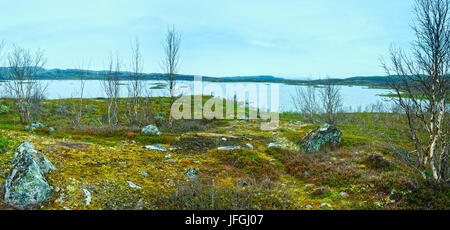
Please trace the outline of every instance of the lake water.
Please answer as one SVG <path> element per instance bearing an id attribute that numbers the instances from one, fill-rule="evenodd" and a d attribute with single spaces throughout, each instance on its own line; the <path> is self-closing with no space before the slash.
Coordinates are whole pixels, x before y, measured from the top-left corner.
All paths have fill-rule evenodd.
<path id="1" fill-rule="evenodd" d="M 272 94 L 269 90 L 278 88 L 279 101 L 279 111 L 283 112 L 288 111 L 296 111 L 292 101 L 292 95 L 295 95 L 295 91 L 297 87 L 305 87 L 275 83 L 262 83 L 244 82 L 240 83 L 208 82 L 203 81 L 202 86 L 204 95 L 211 95 L 210 89 L 219 87 L 223 92 L 222 97 L 226 97 L 226 88 L 238 85 L 245 87 L 253 85 L 258 89 L 259 98 L 267 97 L 269 108 L 272 103 L 270 98 Z M 379 96 L 385 94 L 389 94 L 391 90 L 383 89 L 372 89 L 362 86 L 340 86 L 343 99 L 344 110 L 348 112 L 352 112 L 361 110 L 364 111 L 369 107 L 377 103 L 383 102 L 389 107 L 389 99 Z M 47 84 L 46 99 L 54 99 L 77 98 L 80 96 L 80 81 L 74 80 L 46 80 L 42 83 Z M 91 98 L 106 97 L 101 85 L 101 81 L 97 80 L 89 80 L 85 82 L 84 98 Z M 151 89 L 159 84 L 165 84 L 165 81 L 143 81 L 144 96 L 169 96 L 168 89 Z M 184 90 L 191 91 L 185 93 L 194 94 L 194 81 L 181 81 L 177 83 L 184 86 Z M 122 81 L 120 93 L 120 97 L 127 97 L 127 81 Z M 212 94 L 216 96 L 222 96 L 216 92 Z"/>

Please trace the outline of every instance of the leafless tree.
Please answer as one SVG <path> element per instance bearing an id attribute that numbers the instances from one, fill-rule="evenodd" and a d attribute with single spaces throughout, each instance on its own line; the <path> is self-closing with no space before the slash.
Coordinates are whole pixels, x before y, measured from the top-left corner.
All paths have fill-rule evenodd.
<path id="1" fill-rule="evenodd" d="M 121 65 L 120 60 L 118 55 L 116 55 L 116 60 L 111 56 L 110 56 L 108 65 L 108 69 L 105 73 L 103 80 L 101 81 L 102 87 L 109 101 L 108 105 L 108 109 L 107 116 L 109 126 L 117 126 L 119 119 L 119 105 L 118 107 L 120 92 L 120 73 Z"/>
<path id="2" fill-rule="evenodd" d="M 315 117 L 318 111 L 318 105 L 316 97 L 317 95 L 315 86 L 311 84 L 307 84 L 306 87 L 302 86 L 298 86 L 295 90 L 295 94 L 291 95 L 291 99 L 297 111 L 301 112 L 308 122 L 313 123 L 315 122 Z"/>
<path id="3" fill-rule="evenodd" d="M 164 50 L 164 54 L 161 65 L 164 71 L 168 76 L 168 87 L 170 95 L 170 106 L 172 106 L 176 97 L 175 93 L 176 85 L 176 80 L 177 82 L 176 75 L 178 70 L 180 58 L 179 54 L 181 39 L 180 33 L 176 31 L 174 27 L 169 27 L 167 31 L 165 39 L 163 43 Z M 169 119 L 169 124 L 172 125 L 172 115 Z"/>
<path id="4" fill-rule="evenodd" d="M 2 40 L 0 40 L 0 66 L 3 66 L 3 49 L 5 45 L 5 42 Z M 2 69 L 0 69 L 0 80 L 4 80 L 4 74 Z M 3 87 L 0 83 L 0 85 L 1 89 L 0 87 L 1 92 L 0 93 L 0 97 L 3 97 L 4 96 Z"/>
<path id="5" fill-rule="evenodd" d="M 336 114 L 341 110 L 343 105 L 343 101 L 340 87 L 335 84 L 330 78 L 326 79 L 324 84 L 322 88 L 320 88 L 319 92 L 322 108 L 324 111 L 326 115 L 326 122 L 330 124 L 336 125 L 337 123 Z"/>
<path id="6" fill-rule="evenodd" d="M 417 159 L 414 166 L 424 178 L 430 177 L 425 171 L 430 170 L 434 181 L 439 182 L 447 179 L 448 171 L 448 149 L 449 145 L 448 112 L 446 108 L 446 99 L 449 95 L 449 77 L 448 72 L 450 61 L 450 43 L 449 0 L 416 0 L 414 10 L 416 18 L 412 26 L 416 35 L 416 39 L 409 54 L 400 48 L 391 47 L 389 64 L 382 60 L 382 64 L 388 75 L 396 76 L 390 81 L 390 85 L 394 90 L 397 97 L 393 99 L 401 108 L 405 118 L 408 136 L 416 148 L 413 152 Z"/>
<path id="7" fill-rule="evenodd" d="M 20 120 L 23 124 L 29 122 L 39 113 L 41 100 L 43 99 L 46 86 L 37 80 L 37 75 L 42 69 L 45 62 L 43 53 L 40 49 L 33 53 L 29 50 L 20 47 L 16 45 L 13 45 L 12 50 L 8 55 L 8 61 L 9 67 L 5 74 L 6 79 L 5 84 L 6 89 L 11 96 L 16 99 L 15 102 L 15 106 L 18 112 Z"/>
<path id="8" fill-rule="evenodd" d="M 143 79 L 142 71 L 143 65 L 143 61 L 140 48 L 140 43 L 137 37 L 132 45 L 131 67 L 132 73 L 132 77 L 127 87 L 128 91 L 128 97 L 132 100 L 127 107 L 127 113 L 130 124 L 136 124 L 139 122 L 140 104 L 140 99 L 142 95 L 143 88 L 142 77 Z"/>
<path id="9" fill-rule="evenodd" d="M 89 75 L 89 65 L 80 65 L 77 69 L 79 70 L 77 74 L 77 75 L 79 82 L 79 92 L 78 98 L 79 96 L 79 101 L 78 108 L 74 108 L 76 117 L 74 121 L 73 122 L 76 128 L 78 126 L 82 123 L 83 116 L 83 112 L 84 92 L 87 78 Z"/>

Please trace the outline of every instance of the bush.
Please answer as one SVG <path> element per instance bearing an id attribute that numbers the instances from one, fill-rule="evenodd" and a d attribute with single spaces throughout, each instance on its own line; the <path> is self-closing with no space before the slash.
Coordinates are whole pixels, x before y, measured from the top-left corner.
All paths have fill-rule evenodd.
<path id="1" fill-rule="evenodd" d="M 5 139 L 1 138 L 0 139 L 0 153 L 3 153 L 8 150 L 9 141 Z"/>
<path id="2" fill-rule="evenodd" d="M 251 184 L 245 187 L 219 187 L 203 181 L 197 181 L 195 182 L 183 182 L 176 185 L 175 191 L 161 196 L 153 201 L 156 206 L 164 207 L 164 209 L 187 210 L 275 210 L 298 209 L 293 199 L 289 195 L 273 186 L 269 186 L 262 184 Z"/>
<path id="3" fill-rule="evenodd" d="M 0 108 L 0 114 L 5 114 L 9 113 L 9 108 L 7 106 L 3 105 L 1 105 Z"/>
<path id="4" fill-rule="evenodd" d="M 243 149 L 244 150 L 237 150 L 225 152 L 217 152 L 216 156 L 221 162 L 233 167 L 234 168 L 242 170 L 246 172 L 247 174 L 254 175 L 255 178 L 261 179 L 265 177 L 272 179 L 278 179 L 279 173 L 276 168 L 274 164 L 273 164 L 268 160 L 260 157 L 256 151 Z"/>

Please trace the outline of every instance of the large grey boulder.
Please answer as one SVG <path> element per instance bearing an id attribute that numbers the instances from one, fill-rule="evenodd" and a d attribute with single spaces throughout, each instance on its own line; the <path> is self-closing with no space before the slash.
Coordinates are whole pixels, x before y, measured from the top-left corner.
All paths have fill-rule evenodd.
<path id="1" fill-rule="evenodd" d="M 145 127 L 140 131 L 144 134 L 157 135 L 157 136 L 161 135 L 161 133 L 155 125 L 149 125 Z"/>
<path id="2" fill-rule="evenodd" d="M 301 141 L 302 145 L 306 153 L 312 153 L 319 152 L 323 147 L 327 147 L 332 148 L 340 146 L 341 143 L 342 133 L 337 127 L 327 124 L 323 126 L 314 130 L 306 135 Z"/>
<path id="3" fill-rule="evenodd" d="M 12 170 L 5 182 L 5 193 L 4 202 L 18 209 L 27 209 L 35 207 L 41 203 L 50 199 L 53 191 L 53 187 L 49 185 L 44 176 L 47 173 L 51 170 L 55 170 L 55 168 L 49 160 L 38 151 L 35 148 L 30 142 L 23 142 L 17 149 L 14 154 Z"/>

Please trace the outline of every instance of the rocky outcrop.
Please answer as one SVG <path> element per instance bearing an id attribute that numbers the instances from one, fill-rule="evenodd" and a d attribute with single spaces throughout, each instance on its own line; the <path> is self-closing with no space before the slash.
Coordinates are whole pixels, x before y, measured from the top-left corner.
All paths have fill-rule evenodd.
<path id="1" fill-rule="evenodd" d="M 161 133 L 155 125 L 149 125 L 145 127 L 140 131 L 144 134 L 155 135 L 160 136 L 161 134 Z"/>
<path id="2" fill-rule="evenodd" d="M 51 170 L 55 170 L 55 168 L 50 161 L 38 151 L 34 147 L 30 142 L 23 142 L 17 149 L 14 155 L 12 170 L 5 182 L 5 193 L 4 202 L 18 209 L 27 209 L 35 207 L 41 203 L 50 199 L 53 189 L 48 183 L 44 176 L 47 173 Z"/>
<path id="3" fill-rule="evenodd" d="M 318 152 L 324 147 L 334 148 L 340 146 L 341 143 L 342 133 L 337 127 L 327 124 L 309 133 L 301 140 L 302 146 L 305 152 L 309 153 L 313 153 Z"/>

